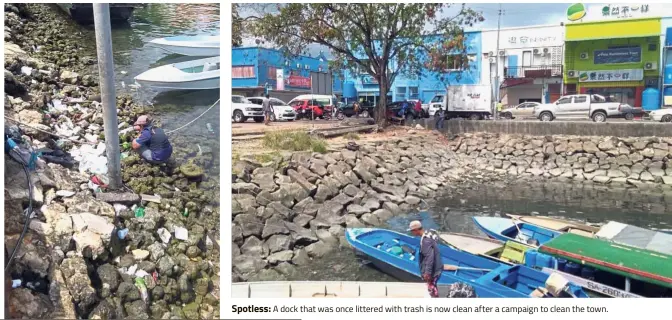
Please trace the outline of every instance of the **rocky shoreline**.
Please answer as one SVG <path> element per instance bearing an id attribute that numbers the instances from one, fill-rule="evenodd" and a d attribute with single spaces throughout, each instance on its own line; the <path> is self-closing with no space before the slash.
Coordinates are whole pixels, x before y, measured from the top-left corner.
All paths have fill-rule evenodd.
<path id="1" fill-rule="evenodd" d="M 8 292 L 11 318 L 160 318 L 219 319 L 219 177 L 206 174 L 206 170 L 219 167 L 219 157 L 208 147 L 202 148 L 183 138 L 173 139 L 173 161 L 164 167 L 151 166 L 141 161 L 137 155 L 122 147 L 122 180 L 136 194 L 159 195 L 159 203 L 144 203 L 144 217 L 131 209 L 139 204 L 139 195 L 130 201 L 119 200 L 107 202 L 100 200 L 91 179 L 95 176 L 104 181 L 105 168 L 86 161 L 88 153 L 104 158 L 104 140 L 102 114 L 96 73 L 89 73 L 96 62 L 95 52 L 85 50 L 74 35 L 78 27 L 58 14 L 47 4 L 5 4 L 5 116 L 31 126 L 21 126 L 25 139 L 34 149 L 59 148 L 73 155 L 79 163 L 70 169 L 40 158 L 32 175 L 34 219 L 9 272 L 10 279 L 22 280 L 21 285 Z M 28 204 L 27 184 L 21 165 L 5 155 L 5 216 L 6 248 L 11 253 L 17 243 L 26 218 L 21 214 Z M 129 125 L 141 114 L 149 112 L 129 96 L 118 96 L 119 143 L 130 142 L 134 135 Z M 58 134 L 55 138 L 34 128 Z M 17 124 L 6 120 L 5 127 Z"/>
<path id="2" fill-rule="evenodd" d="M 349 247 L 344 236 L 344 227 L 382 226 L 391 217 L 424 209 L 444 194 L 458 195 L 464 190 L 483 183 L 505 183 L 517 180 L 528 181 L 553 180 L 602 186 L 606 184 L 619 185 L 625 188 L 672 188 L 672 164 L 668 167 L 672 154 L 672 138 L 632 138 L 555 136 L 551 137 L 502 135 L 483 133 L 447 137 L 421 130 L 409 130 L 408 135 L 382 142 L 361 145 L 357 152 L 345 149 L 331 150 L 324 154 L 306 152 L 282 153 L 269 162 L 261 163 L 250 156 L 233 162 L 232 240 L 233 264 L 232 276 L 234 282 L 297 279 L 296 269 L 337 250 Z"/>

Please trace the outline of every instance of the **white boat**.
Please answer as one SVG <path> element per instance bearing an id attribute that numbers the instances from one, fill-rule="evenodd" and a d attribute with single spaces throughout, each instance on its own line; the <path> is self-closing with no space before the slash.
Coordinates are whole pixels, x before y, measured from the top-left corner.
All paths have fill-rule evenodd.
<path id="1" fill-rule="evenodd" d="M 149 42 L 149 45 L 160 48 L 173 53 L 189 56 L 198 56 L 207 57 L 220 55 L 220 39 L 219 35 L 214 36 L 204 35 L 202 36 L 182 36 L 168 37 L 155 39 Z"/>
<path id="2" fill-rule="evenodd" d="M 162 66 L 148 70 L 135 77 L 135 81 L 140 85 L 159 89 L 170 90 L 191 90 L 214 89 L 220 88 L 220 56 L 177 63 Z"/>

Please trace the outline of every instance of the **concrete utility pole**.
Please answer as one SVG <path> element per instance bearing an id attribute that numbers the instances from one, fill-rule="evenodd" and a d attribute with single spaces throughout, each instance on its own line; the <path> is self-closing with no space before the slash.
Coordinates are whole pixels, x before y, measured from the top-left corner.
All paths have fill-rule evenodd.
<path id="1" fill-rule="evenodd" d="M 497 41 L 495 56 L 495 78 L 493 82 L 494 97 L 493 106 L 493 114 L 495 115 L 495 119 L 499 119 L 499 113 L 497 109 L 497 106 L 499 102 L 500 87 L 499 80 L 499 58 L 500 60 L 499 51 L 500 34 L 501 18 L 503 13 L 502 6 L 500 3 L 498 13 Z"/>
<path id="2" fill-rule="evenodd" d="M 94 3 L 93 7 L 96 42 L 100 81 L 101 99 L 103 107 L 104 127 L 104 134 L 106 138 L 106 148 L 109 182 L 109 188 L 115 190 L 121 188 L 122 184 L 121 176 L 119 136 L 114 79 L 114 71 L 109 4 Z"/>

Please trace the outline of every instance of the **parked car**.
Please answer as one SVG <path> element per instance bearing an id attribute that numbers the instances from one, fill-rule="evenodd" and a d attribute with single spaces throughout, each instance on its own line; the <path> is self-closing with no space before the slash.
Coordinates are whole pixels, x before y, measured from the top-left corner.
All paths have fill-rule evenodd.
<path id="1" fill-rule="evenodd" d="M 294 98 L 287 103 L 292 106 L 294 101 L 303 100 L 311 100 L 318 105 L 325 107 L 334 108 L 338 106 L 338 100 L 335 96 L 331 95 L 303 94 L 305 95 L 300 95 Z"/>
<path id="2" fill-rule="evenodd" d="M 322 118 L 326 120 L 331 119 L 331 114 L 333 110 L 333 107 L 320 105 L 319 102 L 313 99 L 305 99 L 299 100 L 293 99 L 290 105 L 297 113 L 296 119 L 315 119 Z"/>
<path id="3" fill-rule="evenodd" d="M 274 112 L 271 115 L 271 121 L 295 121 L 297 114 L 294 109 L 283 101 L 276 98 L 270 97 L 269 99 Z M 259 105 L 263 105 L 262 104 L 264 97 L 250 97 L 246 98 L 252 103 Z"/>
<path id="4" fill-rule="evenodd" d="M 338 112 L 343 114 L 344 117 L 350 117 L 355 116 L 354 102 L 349 102 L 346 104 L 342 104 L 339 108 Z M 365 105 L 360 102 L 360 107 L 359 116 L 366 118 L 373 116 L 375 108 L 373 105 Z"/>
<path id="5" fill-rule="evenodd" d="M 243 96 L 236 95 L 232 95 L 232 119 L 236 122 L 241 123 L 246 122 L 249 118 L 253 118 L 255 122 L 264 122 L 264 116 L 263 111 L 261 106 L 252 103 Z"/>
<path id="6" fill-rule="evenodd" d="M 524 118 L 530 118 L 534 117 L 534 111 L 537 106 L 541 105 L 541 103 L 535 102 L 525 102 L 516 106 L 504 109 L 500 114 L 500 117 L 507 119 Z"/>
<path id="7" fill-rule="evenodd" d="M 649 114 L 650 120 L 654 121 L 663 122 L 672 122 L 672 109 L 668 108 L 664 108 L 666 109 L 661 109 L 650 111 Z"/>
<path id="8" fill-rule="evenodd" d="M 635 114 L 641 113 L 641 108 L 634 108 L 626 104 L 615 102 L 609 102 L 604 96 L 593 94 L 579 94 L 573 95 L 563 96 L 554 103 L 538 105 L 534 110 L 534 116 L 542 121 L 552 121 L 556 119 L 584 119 L 589 118 L 596 122 L 604 122 L 609 118 L 618 118 L 633 119 Z"/>
<path id="9" fill-rule="evenodd" d="M 405 112 L 401 117 L 405 118 L 407 120 L 417 119 L 422 117 L 422 112 L 416 112 L 414 108 L 414 103 L 409 101 L 399 101 L 395 102 L 387 104 L 387 111 L 388 117 L 400 117 L 399 112 L 402 108 L 404 103 L 408 103 L 408 107 Z"/>
<path id="10" fill-rule="evenodd" d="M 421 117 L 425 118 L 429 118 L 430 117 L 429 110 L 429 104 L 421 104 Z M 417 99 L 409 99 L 411 100 L 407 100 L 415 105 L 419 100 Z"/>

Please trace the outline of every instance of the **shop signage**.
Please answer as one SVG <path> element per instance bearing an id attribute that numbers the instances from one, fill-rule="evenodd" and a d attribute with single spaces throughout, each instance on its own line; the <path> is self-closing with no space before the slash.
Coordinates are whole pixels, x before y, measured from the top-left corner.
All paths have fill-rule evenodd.
<path id="1" fill-rule="evenodd" d="M 311 87 L 311 78 L 309 77 L 295 76 L 297 75 L 290 75 L 286 81 L 287 86 L 301 88 L 306 88 L 310 89 Z"/>
<path id="2" fill-rule="evenodd" d="M 556 41 L 557 41 L 557 37 L 553 36 L 535 36 L 521 35 L 519 36 L 512 36 L 508 39 L 509 44 L 521 44 L 523 45 L 528 44 L 538 46 L 544 46 L 555 45 Z"/>
<path id="3" fill-rule="evenodd" d="M 567 20 L 572 21 L 592 21 L 610 19 L 626 19 L 651 17 L 659 15 L 661 10 L 665 10 L 661 4 L 643 4 L 639 3 L 635 4 L 585 4 L 577 3 L 568 7 L 567 12 Z"/>
<path id="4" fill-rule="evenodd" d="M 643 69 L 623 69 L 619 70 L 606 70 L 584 71 L 579 71 L 579 82 L 605 82 L 628 81 L 639 81 L 643 80 Z"/>
<path id="5" fill-rule="evenodd" d="M 362 84 L 365 85 L 378 84 L 378 81 L 373 77 L 369 75 L 363 75 L 362 78 Z"/>
<path id="6" fill-rule="evenodd" d="M 626 48 L 619 48 L 600 50 L 594 50 L 594 64 L 607 64 L 630 63 L 636 63 L 641 62 L 641 47 L 630 47 Z"/>
<path id="7" fill-rule="evenodd" d="M 617 18 L 631 18 L 646 15 L 649 11 L 649 4 L 634 5 L 608 4 L 602 7 L 602 16 L 606 17 Z"/>
<path id="8" fill-rule="evenodd" d="M 276 69 L 276 90 L 282 91 L 284 88 L 285 81 L 284 80 L 284 70 L 282 69 Z"/>

